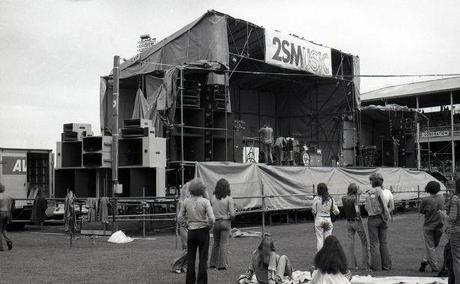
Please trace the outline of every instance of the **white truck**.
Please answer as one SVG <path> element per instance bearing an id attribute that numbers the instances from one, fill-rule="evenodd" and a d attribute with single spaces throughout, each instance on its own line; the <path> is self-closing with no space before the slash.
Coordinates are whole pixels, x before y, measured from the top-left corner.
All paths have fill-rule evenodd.
<path id="1" fill-rule="evenodd" d="M 28 149 L 6 148 L 0 148 L 0 181 L 5 187 L 8 194 L 15 199 L 15 209 L 13 213 L 13 222 L 18 223 L 19 226 L 30 222 L 33 200 L 36 196 L 38 190 L 41 190 L 43 196 L 47 198 L 54 196 L 53 180 L 54 166 L 54 158 L 52 150 L 42 149 Z"/>

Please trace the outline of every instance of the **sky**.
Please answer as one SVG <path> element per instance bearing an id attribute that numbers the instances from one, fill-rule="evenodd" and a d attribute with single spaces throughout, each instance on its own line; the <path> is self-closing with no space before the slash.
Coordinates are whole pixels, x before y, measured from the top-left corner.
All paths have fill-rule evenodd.
<path id="1" fill-rule="evenodd" d="M 362 74 L 397 74 L 460 73 L 460 17 L 460 1 L 451 0 L 439 1 L 413 0 L 407 1 L 339 0 L 259 1 L 235 0 L 229 1 L 207 0 L 138 0 L 134 1 L 122 0 L 0 0 L 0 53 L 2 58 L 0 68 L 0 147 L 46 148 L 54 149 L 62 131 L 62 124 L 70 122 L 92 123 L 94 132 L 99 133 L 99 77 L 110 73 L 115 53 L 126 59 L 135 56 L 139 35 L 147 33 L 159 40 L 169 35 L 200 16 L 208 10 L 214 9 L 268 28 L 303 36 L 307 39 L 359 56 Z M 429 78 L 362 78 L 360 91 L 365 92 L 377 88 Z"/>

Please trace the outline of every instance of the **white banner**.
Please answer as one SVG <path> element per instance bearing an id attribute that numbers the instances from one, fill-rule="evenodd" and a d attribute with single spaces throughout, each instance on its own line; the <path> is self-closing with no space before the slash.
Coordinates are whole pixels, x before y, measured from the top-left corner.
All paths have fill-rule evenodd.
<path id="1" fill-rule="evenodd" d="M 311 42 L 278 32 L 265 29 L 265 62 L 271 64 L 285 68 L 306 71 L 321 76 L 332 76 L 331 52 L 330 48 L 318 45 Z"/>

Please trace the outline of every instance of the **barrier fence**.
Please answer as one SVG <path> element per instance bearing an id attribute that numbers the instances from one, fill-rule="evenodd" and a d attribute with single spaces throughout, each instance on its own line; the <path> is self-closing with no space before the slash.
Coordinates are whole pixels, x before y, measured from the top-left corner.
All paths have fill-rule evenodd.
<path id="1" fill-rule="evenodd" d="M 141 197 L 109 197 L 111 209 L 110 221 L 112 233 L 118 230 L 118 224 L 124 222 L 140 222 L 142 225 L 142 232 L 144 238 L 146 235 L 146 222 L 173 222 L 175 227 L 176 249 L 178 245 L 179 229 L 178 220 L 179 196 L 162 197 L 146 196 Z M 312 184 L 310 193 L 292 194 L 265 194 L 262 185 L 262 194 L 251 196 L 233 196 L 237 209 L 236 215 L 242 215 L 252 213 L 261 213 L 261 230 L 264 235 L 266 231 L 266 215 L 276 212 L 284 212 L 306 210 L 311 209 L 311 203 L 316 195 L 316 187 Z M 281 209 L 267 207 L 267 201 L 278 198 L 289 198 L 291 197 L 297 197 L 305 200 L 305 206 Z M 412 194 L 416 193 L 416 197 L 408 199 L 401 199 L 395 198 L 395 203 L 413 203 L 418 204 L 421 200 L 423 192 L 418 185 L 416 189 L 392 192 L 394 195 L 405 194 Z M 85 220 L 84 216 L 87 212 L 86 205 L 88 198 L 76 198 L 74 201 L 74 206 L 76 213 L 80 217 L 77 221 L 80 226 L 80 231 Z M 247 209 L 238 208 L 238 200 L 252 200 L 254 199 L 260 199 L 262 205 Z M 66 198 L 45 198 L 58 209 L 58 204 L 63 204 Z M 33 203 L 34 199 L 15 199 L 15 201 L 24 201 L 30 204 Z M 330 196 L 344 196 L 346 193 L 331 193 Z M 360 204 L 364 205 L 364 199 L 361 195 Z M 442 191 L 446 193 L 452 190 L 447 189 Z M 106 230 L 111 231 L 104 227 L 104 236 Z M 337 203 L 340 207 L 341 202 Z M 174 212 L 165 212 L 167 211 L 176 211 Z"/>

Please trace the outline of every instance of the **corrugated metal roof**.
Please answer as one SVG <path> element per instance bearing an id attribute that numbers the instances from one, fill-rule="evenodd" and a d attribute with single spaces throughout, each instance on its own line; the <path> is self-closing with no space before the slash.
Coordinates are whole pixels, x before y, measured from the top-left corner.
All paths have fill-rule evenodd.
<path id="1" fill-rule="evenodd" d="M 452 90 L 460 90 L 460 76 L 454 77 L 425 81 L 417 82 L 406 84 L 387 87 L 364 93 L 360 95 L 361 101 L 365 102 L 370 101 L 379 100 L 389 98 L 397 98 L 414 96 L 419 95 L 428 95 L 428 94 L 444 92 Z"/>

